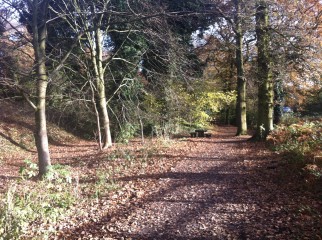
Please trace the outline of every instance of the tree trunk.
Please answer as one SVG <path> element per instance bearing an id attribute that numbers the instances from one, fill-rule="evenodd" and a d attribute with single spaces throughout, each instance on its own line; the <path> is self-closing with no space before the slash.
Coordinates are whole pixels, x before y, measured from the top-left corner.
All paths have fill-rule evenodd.
<path id="1" fill-rule="evenodd" d="M 35 130 L 34 135 L 38 154 L 39 170 L 39 175 L 42 176 L 46 174 L 51 164 L 49 150 L 47 130 L 46 123 L 46 92 L 48 80 L 46 69 L 46 43 L 47 31 L 46 22 L 47 20 L 48 0 L 41 1 L 35 0 L 33 3 L 33 18 L 32 22 L 33 32 L 33 46 L 35 53 L 35 66 L 37 81 L 37 102 L 35 110 Z"/>
<path id="2" fill-rule="evenodd" d="M 111 137 L 110 124 L 107 108 L 106 95 L 105 90 L 104 71 L 102 62 L 103 60 L 103 49 L 102 42 L 103 40 L 101 31 L 99 27 L 97 26 L 95 30 L 95 38 L 96 62 L 96 66 L 97 70 L 96 77 L 97 85 L 97 89 L 99 101 L 99 106 L 102 123 L 103 142 L 102 143 L 103 149 L 107 148 L 111 146 L 112 146 L 112 141 Z"/>
<path id="3" fill-rule="evenodd" d="M 241 26 L 240 5 L 239 0 L 235 0 L 236 15 L 235 19 L 236 29 L 235 37 L 236 45 L 236 57 L 237 79 L 237 92 L 236 115 L 237 131 L 236 135 L 243 135 L 247 134 L 247 121 L 246 116 L 247 118 L 246 107 L 246 83 L 244 71 L 243 50 L 243 34 Z"/>
<path id="4" fill-rule="evenodd" d="M 230 125 L 230 109 L 228 105 L 225 110 L 225 123 L 226 125 Z"/>
<path id="5" fill-rule="evenodd" d="M 101 152 L 103 149 L 102 145 L 101 128 L 99 112 L 97 108 L 97 104 L 95 98 L 95 92 L 92 81 L 90 81 L 90 85 L 92 96 L 92 101 L 95 113 L 97 126 L 98 143 L 99 149 Z"/>
<path id="6" fill-rule="evenodd" d="M 274 114 L 273 112 L 274 117 L 273 122 L 275 125 L 279 124 L 282 118 L 283 112 L 283 104 L 284 100 L 283 87 L 282 80 L 280 79 L 276 79 L 275 77 L 274 86 Z"/>
<path id="7" fill-rule="evenodd" d="M 48 169 L 51 164 L 50 156 L 49 151 L 48 139 L 46 123 L 45 106 L 45 98 L 41 97 L 46 95 L 45 94 L 46 84 L 39 84 L 39 88 L 42 88 L 40 93 L 39 91 L 38 96 L 38 100 L 37 109 L 35 113 L 35 121 L 36 127 L 34 135 L 37 149 L 39 166 L 39 175 L 42 176 L 48 172 Z"/>
<path id="8" fill-rule="evenodd" d="M 266 1 L 258 1 L 256 7 L 256 33 L 257 37 L 258 59 L 258 80 L 259 84 L 258 89 L 258 109 L 257 128 L 254 137 L 257 140 L 265 140 L 268 135 L 273 129 L 273 108 L 274 110 L 273 101 L 274 94 L 273 83 L 273 79 L 271 67 L 271 62 L 269 49 L 270 39 L 269 26 L 268 6 Z"/>

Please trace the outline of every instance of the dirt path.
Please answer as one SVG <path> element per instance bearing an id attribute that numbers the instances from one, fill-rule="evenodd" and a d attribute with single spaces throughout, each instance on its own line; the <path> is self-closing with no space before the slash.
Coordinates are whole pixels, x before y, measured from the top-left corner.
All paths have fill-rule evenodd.
<path id="1" fill-rule="evenodd" d="M 311 198 L 309 194 L 297 186 L 296 180 L 283 177 L 285 166 L 278 156 L 266 150 L 262 144 L 247 142 L 245 138 L 234 137 L 235 128 L 229 127 L 220 127 L 211 139 L 186 139 L 190 151 L 175 156 L 166 155 L 169 162 L 174 158 L 179 159 L 175 167 L 168 172 L 161 174 L 147 174 L 128 177 L 120 179 L 125 185 L 144 181 L 148 183 L 142 194 L 138 192 L 133 198 L 128 198 L 124 204 L 117 205 L 112 212 L 104 213 L 102 217 L 85 224 L 80 224 L 77 228 L 69 230 L 68 239 L 234 239 L 321 239 L 322 234 L 321 209 L 321 203 Z"/>

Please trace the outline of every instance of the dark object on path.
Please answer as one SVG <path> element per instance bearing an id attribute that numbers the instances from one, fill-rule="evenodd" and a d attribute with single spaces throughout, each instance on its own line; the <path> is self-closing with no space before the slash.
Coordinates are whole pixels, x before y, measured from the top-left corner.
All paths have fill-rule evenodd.
<path id="1" fill-rule="evenodd" d="M 207 130 L 198 129 L 200 130 L 195 130 L 196 134 L 197 132 L 197 137 L 202 137 L 206 136 L 204 135 L 206 131 Z"/>
<path id="2" fill-rule="evenodd" d="M 207 133 L 207 130 L 197 129 L 199 130 L 195 130 L 195 132 L 191 132 L 190 135 L 192 138 L 197 137 L 204 137 L 211 138 L 211 133 Z"/>
<path id="3" fill-rule="evenodd" d="M 196 137 L 197 136 L 196 132 L 191 132 L 190 134 L 192 138 Z"/>

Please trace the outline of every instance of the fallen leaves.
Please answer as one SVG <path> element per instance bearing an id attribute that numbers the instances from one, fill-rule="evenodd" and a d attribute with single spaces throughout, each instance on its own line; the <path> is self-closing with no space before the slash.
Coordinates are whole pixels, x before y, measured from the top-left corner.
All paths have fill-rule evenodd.
<path id="1" fill-rule="evenodd" d="M 287 174 L 287 164 L 280 156 L 269 151 L 263 143 L 246 142 L 246 138 L 234 137 L 235 127 L 220 127 L 212 134 L 213 138 L 183 138 L 164 142 L 155 140 L 142 145 L 138 140 L 127 144 L 117 144 L 105 153 L 98 153 L 95 143 L 78 140 L 72 143 L 50 146 L 54 163 L 68 164 L 79 176 L 79 201 L 69 209 L 70 213 L 54 226 L 52 238 L 65 239 L 237 239 L 321 239 L 322 228 L 321 219 L 321 201 L 317 200 L 301 184 L 301 179 L 295 174 Z M 5 175 L 4 169 L 16 174 L 9 165 L 5 162 L 1 171 Z M 31 226 L 34 234 L 39 226 L 35 224 Z M 41 228 L 53 227 L 44 223 Z M 314 167 L 306 170 L 314 172 Z"/>
<path id="2" fill-rule="evenodd" d="M 246 142 L 242 139 L 231 137 L 234 129 L 226 128 L 221 130 L 227 138 L 214 138 L 203 142 L 199 139 L 180 141 L 180 149 L 174 141 L 173 146 L 151 154 L 148 158 L 155 158 L 142 170 L 133 163 L 131 169 L 127 169 L 118 173 L 116 178 L 121 186 L 120 190 L 111 193 L 92 206 L 95 210 L 86 216 L 90 221 L 78 221 L 72 232 L 66 230 L 60 233 L 66 238 L 75 239 L 81 235 L 81 239 L 97 239 L 101 238 L 122 239 L 189 239 L 193 238 L 212 239 L 288 239 L 294 237 L 319 239 L 321 228 L 321 203 L 311 198 L 311 195 L 292 187 L 298 183 L 291 179 L 283 178 L 283 184 L 278 179 L 286 164 L 272 153 L 264 149 L 265 146 Z M 300 212 L 298 206 L 303 202 L 309 204 L 318 214 L 307 213 L 307 210 Z M 141 149 L 137 153 L 142 154 Z"/>

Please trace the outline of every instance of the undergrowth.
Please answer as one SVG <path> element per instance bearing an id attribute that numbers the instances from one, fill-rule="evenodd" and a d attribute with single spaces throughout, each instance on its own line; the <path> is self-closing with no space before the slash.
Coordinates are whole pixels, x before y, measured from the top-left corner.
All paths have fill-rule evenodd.
<path id="1" fill-rule="evenodd" d="M 0 240 L 15 239 L 27 239 L 32 236 L 35 239 L 49 239 L 56 236 L 57 232 L 57 224 L 75 212 L 75 208 L 79 203 L 79 199 L 88 202 L 97 200 L 108 196 L 114 192 L 121 190 L 122 186 L 117 179 L 133 171 L 136 171 L 141 174 L 150 171 L 150 166 L 155 165 L 158 154 L 160 149 L 166 150 L 171 147 L 171 140 L 156 140 L 151 144 L 138 145 L 135 149 L 131 145 L 124 144 L 112 151 L 104 158 L 96 161 L 97 168 L 88 175 L 84 175 L 80 180 L 70 167 L 57 164 L 52 166 L 42 181 L 37 179 L 38 169 L 38 165 L 30 160 L 26 160 L 24 165 L 20 170 L 20 179 L 12 181 L 5 194 L 0 196 Z"/>
<path id="2" fill-rule="evenodd" d="M 291 161 L 307 162 L 315 157 L 320 155 L 322 150 L 322 119 L 318 120 L 302 119 L 298 118 L 296 122 L 295 122 L 294 118 L 290 125 L 284 123 L 278 126 L 271 134 L 270 139 L 274 145 L 274 149 L 278 152 L 282 153 L 287 154 Z"/>
<path id="3" fill-rule="evenodd" d="M 78 182 L 77 178 L 73 177 L 70 171 L 67 167 L 59 165 L 54 165 L 44 179 L 36 182 L 31 180 L 32 177 L 36 176 L 37 172 L 36 164 L 26 160 L 26 165 L 21 170 L 21 180 L 13 182 L 8 188 L 7 192 L 0 202 L 0 240 L 15 239 L 23 239 L 27 236 L 37 236 L 42 239 L 46 239 L 55 232 L 54 226 L 57 221 L 66 215 L 71 207 L 76 201 L 78 197 Z M 33 233 L 30 227 L 30 224 L 37 225 L 37 233 Z"/>
<path id="4" fill-rule="evenodd" d="M 276 127 L 276 128 L 270 135 L 269 139 L 273 144 L 275 151 L 284 155 L 285 159 L 287 159 L 289 163 L 289 168 L 297 169 L 301 175 L 307 187 L 312 190 L 318 198 L 322 199 L 322 150 L 322 119 L 314 118 L 315 119 L 305 118 L 288 118 L 283 123 Z M 319 162 L 316 160 L 319 159 Z"/>

